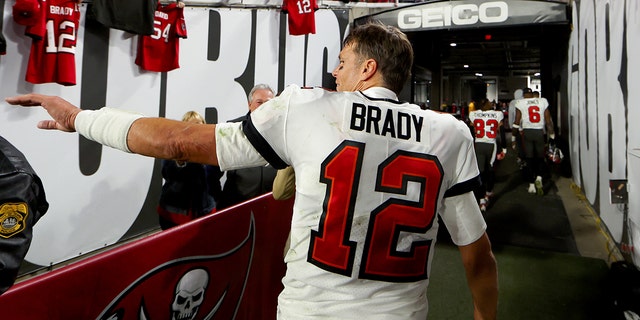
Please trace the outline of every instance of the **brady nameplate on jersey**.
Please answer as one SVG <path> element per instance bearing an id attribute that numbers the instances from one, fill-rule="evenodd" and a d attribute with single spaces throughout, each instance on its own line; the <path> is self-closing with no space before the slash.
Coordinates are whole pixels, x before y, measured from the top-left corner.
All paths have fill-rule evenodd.
<path id="1" fill-rule="evenodd" d="M 378 135 L 407 140 L 411 140 L 415 136 L 414 140 L 420 143 L 421 135 L 421 131 L 424 121 L 423 117 L 408 113 L 396 111 L 392 109 L 388 109 L 384 115 L 382 109 L 376 106 L 369 106 L 355 102 L 352 106 L 350 125 L 350 130 L 360 131 L 364 131 Z"/>

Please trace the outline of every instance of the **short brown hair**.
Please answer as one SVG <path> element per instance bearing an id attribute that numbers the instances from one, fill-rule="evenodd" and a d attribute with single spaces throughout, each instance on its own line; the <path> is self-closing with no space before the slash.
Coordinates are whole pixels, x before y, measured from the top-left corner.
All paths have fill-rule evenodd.
<path id="1" fill-rule="evenodd" d="M 377 62 L 379 70 L 387 87 L 398 95 L 410 77 L 413 60 L 413 49 L 411 44 L 406 35 L 400 29 L 377 22 L 368 22 L 364 24 L 353 28 L 345 39 L 343 45 L 352 45 L 355 53 L 364 59 L 373 59 Z"/>

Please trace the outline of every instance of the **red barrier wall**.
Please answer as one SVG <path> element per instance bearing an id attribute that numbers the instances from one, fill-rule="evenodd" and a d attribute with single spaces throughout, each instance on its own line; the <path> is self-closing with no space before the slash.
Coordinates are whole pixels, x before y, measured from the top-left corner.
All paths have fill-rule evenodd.
<path id="1" fill-rule="evenodd" d="M 230 208 L 192 222 L 144 238 L 18 283 L 0 297 L 0 319 L 146 319 L 150 320 L 179 318 L 180 313 L 192 313 L 188 319 L 275 319 L 277 297 L 282 288 L 281 279 L 284 274 L 283 250 L 289 231 L 293 201 L 276 201 L 269 193 L 242 205 Z"/>

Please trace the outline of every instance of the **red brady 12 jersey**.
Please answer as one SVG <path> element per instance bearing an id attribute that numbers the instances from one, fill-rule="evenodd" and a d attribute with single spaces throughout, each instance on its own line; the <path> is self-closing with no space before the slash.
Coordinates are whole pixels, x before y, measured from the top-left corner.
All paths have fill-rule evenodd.
<path id="1" fill-rule="evenodd" d="M 544 116 L 545 110 L 550 106 L 546 98 L 526 98 L 522 99 L 516 100 L 515 105 L 516 109 L 520 110 L 521 116 L 520 127 L 524 129 L 545 129 L 545 120 Z"/>
<path id="2" fill-rule="evenodd" d="M 501 111 L 491 110 L 486 111 L 476 110 L 469 113 L 469 118 L 473 125 L 475 134 L 475 142 L 495 143 L 500 129 L 500 123 L 503 119 L 504 115 Z"/>
<path id="3" fill-rule="evenodd" d="M 150 35 L 139 35 L 139 39 L 136 59 L 135 63 L 145 70 L 157 72 L 166 72 L 179 68 L 179 38 L 187 38 L 186 25 L 183 14 L 183 8 L 178 8 L 176 3 L 165 5 L 158 3 L 154 21 L 154 34 Z"/>
<path id="4" fill-rule="evenodd" d="M 481 237 L 486 227 L 479 209 L 452 205 L 444 211 L 444 198 L 468 193 L 478 184 L 478 170 L 473 147 L 473 139 L 466 125 L 452 116 L 421 109 L 415 105 L 398 102 L 395 94 L 386 88 L 371 88 L 362 92 L 332 92 L 322 89 L 303 89 L 290 85 L 283 92 L 254 111 L 244 124 L 217 124 L 216 135 L 218 160 L 222 170 L 259 165 L 267 161 L 277 168 L 292 165 L 296 178 L 296 194 L 291 229 L 290 247 L 284 259 L 288 266 L 283 283 L 285 287 L 279 298 L 279 314 L 283 319 L 352 318 L 374 319 L 384 313 L 386 319 L 425 319 L 427 311 L 426 292 L 431 261 L 438 228 L 438 214 L 442 217 L 455 243 L 461 245 L 469 244 Z"/>
<path id="5" fill-rule="evenodd" d="M 77 1 L 73 0 L 40 0 L 40 19 L 35 25 L 26 27 L 25 34 L 32 38 L 32 43 L 26 75 L 26 81 L 37 84 L 54 82 L 64 85 L 76 85 L 75 53 L 77 33 L 79 23 L 80 13 Z"/>
<path id="6" fill-rule="evenodd" d="M 315 11 L 318 9 L 316 0 L 284 0 L 282 8 L 283 12 L 287 13 L 288 20 L 289 34 L 294 35 L 315 34 L 316 30 L 315 21 Z"/>

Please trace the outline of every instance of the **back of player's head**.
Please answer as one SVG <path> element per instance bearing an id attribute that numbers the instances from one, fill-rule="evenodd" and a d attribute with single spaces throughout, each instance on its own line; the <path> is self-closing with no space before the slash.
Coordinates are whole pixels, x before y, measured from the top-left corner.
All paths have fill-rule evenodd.
<path id="1" fill-rule="evenodd" d="M 486 99 L 483 99 L 480 106 L 482 111 L 486 111 L 493 110 L 493 106 L 492 102 Z"/>
<path id="2" fill-rule="evenodd" d="M 526 87 L 528 88 L 523 88 L 523 97 L 526 98 L 531 98 L 535 96 L 533 96 L 533 92 L 530 88 Z"/>
<path id="3" fill-rule="evenodd" d="M 381 72 L 383 80 L 388 88 L 398 95 L 409 78 L 413 61 L 413 49 L 411 44 L 406 35 L 396 27 L 388 26 L 378 22 L 369 22 L 352 29 L 344 41 L 344 46 L 352 45 L 355 53 L 363 59 L 374 59 L 377 63 L 379 72 Z"/>

